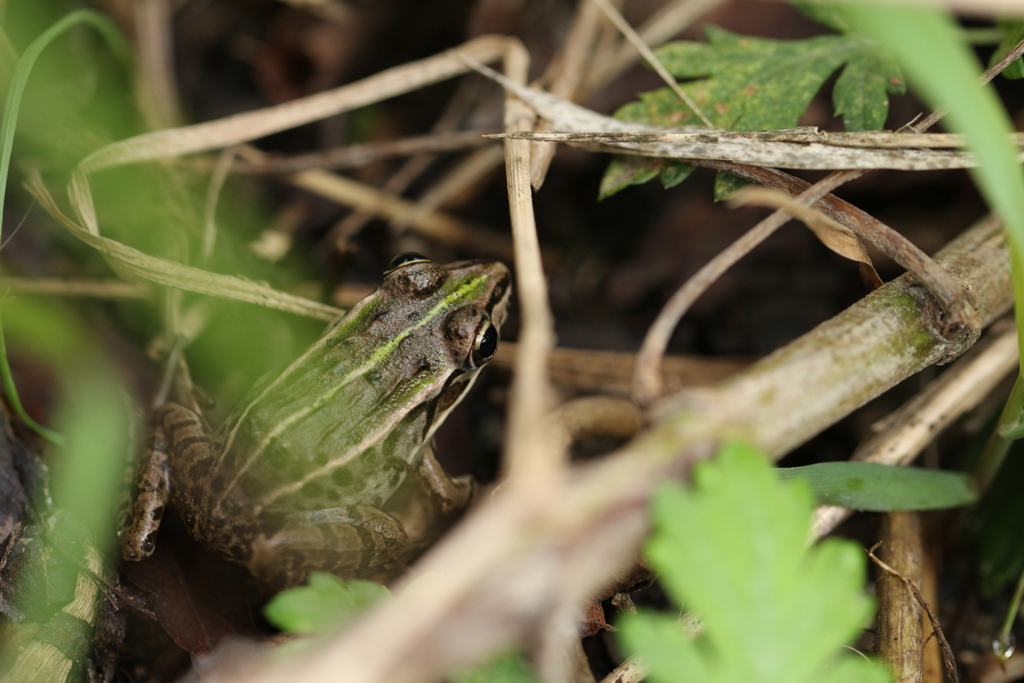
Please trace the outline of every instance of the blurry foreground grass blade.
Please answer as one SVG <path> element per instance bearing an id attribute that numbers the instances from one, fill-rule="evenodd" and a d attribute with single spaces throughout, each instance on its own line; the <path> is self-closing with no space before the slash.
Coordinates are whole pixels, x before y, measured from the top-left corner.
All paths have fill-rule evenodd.
<path id="1" fill-rule="evenodd" d="M 55 23 L 32 42 L 25 51 L 14 70 L 0 123 L 0 222 L 1 226 L 13 141 L 21 102 L 30 73 L 42 51 L 57 38 L 71 28 L 81 25 L 90 25 L 98 31 L 116 54 L 126 60 L 128 52 L 126 44 L 114 25 L 103 15 L 91 10 L 78 10 L 67 15 Z M 18 417 L 39 434 L 53 443 L 61 443 L 60 435 L 38 424 L 25 412 L 15 387 L 8 362 L 2 324 L 0 324 L 0 372 L 6 392 Z"/>

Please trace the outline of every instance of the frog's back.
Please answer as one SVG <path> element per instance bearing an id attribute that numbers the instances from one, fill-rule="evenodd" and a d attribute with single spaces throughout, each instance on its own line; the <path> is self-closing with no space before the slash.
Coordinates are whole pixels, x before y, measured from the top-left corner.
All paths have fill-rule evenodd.
<path id="1" fill-rule="evenodd" d="M 441 391 L 453 373 L 439 350 L 445 346 L 439 326 L 421 325 L 398 339 L 393 333 L 395 311 L 381 311 L 372 304 L 346 318 L 335 333 L 329 334 L 248 402 L 246 411 L 232 419 L 224 437 L 225 449 L 218 470 L 233 474 L 233 481 L 220 477 L 221 487 L 238 488 L 246 500 L 256 501 L 261 509 L 292 511 L 318 510 L 339 505 L 381 505 L 418 464 L 422 448 L 429 437 L 437 403 L 429 395 Z"/>

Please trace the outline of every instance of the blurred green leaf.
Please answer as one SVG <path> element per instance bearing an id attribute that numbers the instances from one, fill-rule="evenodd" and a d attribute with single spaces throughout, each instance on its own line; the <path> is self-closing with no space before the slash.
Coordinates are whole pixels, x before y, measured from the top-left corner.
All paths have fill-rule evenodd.
<path id="1" fill-rule="evenodd" d="M 539 680 L 526 658 L 518 653 L 511 653 L 497 658 L 471 671 L 456 675 L 451 678 L 452 683 L 535 683 Z"/>
<path id="2" fill-rule="evenodd" d="M 321 572 L 310 573 L 307 585 L 288 589 L 277 594 L 264 608 L 264 614 L 270 622 L 285 632 L 300 634 L 318 634 L 335 629 L 367 610 L 371 606 L 388 595 L 387 589 L 373 582 L 358 580 L 345 581 L 332 574 Z"/>
<path id="3" fill-rule="evenodd" d="M 128 440 L 131 429 L 131 405 L 126 383 L 118 368 L 105 356 L 71 312 L 60 307 L 23 297 L 6 301 L 0 307 L 9 335 L 24 353 L 33 355 L 40 363 L 53 369 L 62 389 L 54 417 L 65 436 L 63 447 L 55 448 L 48 459 L 52 473 L 53 507 L 69 511 L 87 531 L 93 544 L 106 553 L 113 547 L 115 516 L 122 470 L 129 452 Z"/>
<path id="4" fill-rule="evenodd" d="M 114 25 L 105 16 L 90 10 L 79 10 L 70 13 L 52 25 L 31 43 L 19 60 L 13 72 L 0 123 L 0 226 L 2 221 L 12 149 L 22 98 L 32 69 L 43 50 L 59 37 L 72 28 L 83 25 L 91 26 L 99 32 L 118 55 L 126 59 L 127 46 Z M 28 415 L 23 407 L 9 367 L 3 328 L 0 323 L 0 378 L 14 411 L 24 423 L 52 443 L 62 444 L 62 437 L 57 433 L 39 424 Z"/>
<path id="5" fill-rule="evenodd" d="M 621 637 L 627 649 L 648 661 L 654 681 L 756 682 L 849 681 L 885 681 L 889 677 L 883 666 L 840 650 L 859 633 L 874 607 L 864 591 L 865 559 L 862 549 L 847 541 L 832 538 L 813 548 L 806 545 L 814 502 L 807 485 L 800 481 L 780 482 L 766 457 L 749 447 L 729 443 L 714 462 L 697 465 L 692 488 L 668 484 L 657 493 L 653 505 L 654 532 L 647 545 L 647 555 L 673 601 L 698 615 L 706 627 L 698 641 L 686 640 L 673 617 L 642 612 L 621 622 Z"/>
<path id="6" fill-rule="evenodd" d="M 977 497 L 971 478 L 963 473 L 894 466 L 863 462 L 828 462 L 801 467 L 779 469 L 780 478 L 784 480 L 800 479 L 807 482 L 819 504 L 835 505 L 860 510 L 880 511 L 940 509 L 972 504 Z"/>
<path id="7" fill-rule="evenodd" d="M 24 624 L 17 625 L 0 652 L 0 672 L 12 667 L 35 671 L 36 680 L 53 680 L 63 664 L 50 660 L 44 663 L 9 646 L 13 642 L 26 642 L 35 635 L 34 627 L 42 624 L 44 629 L 65 624 L 69 613 L 83 619 L 94 610 L 91 604 L 98 596 L 93 579 L 80 572 L 85 565 L 95 574 L 105 576 L 110 566 L 101 559 L 101 552 L 109 556 L 115 545 L 115 522 L 122 471 L 128 456 L 131 413 L 127 384 L 119 371 L 68 309 L 23 297 L 9 297 L 0 306 L 12 343 L 52 371 L 60 386 L 54 420 L 65 436 L 63 447 L 52 446 L 47 459 L 51 474 L 52 505 L 45 499 L 37 500 L 36 510 L 44 516 L 39 520 L 49 530 L 27 547 L 28 558 L 11 594 L 21 597 L 18 607 L 26 616 Z M 84 657 L 90 640 L 86 637 L 70 639 L 61 646 L 66 666 Z"/>

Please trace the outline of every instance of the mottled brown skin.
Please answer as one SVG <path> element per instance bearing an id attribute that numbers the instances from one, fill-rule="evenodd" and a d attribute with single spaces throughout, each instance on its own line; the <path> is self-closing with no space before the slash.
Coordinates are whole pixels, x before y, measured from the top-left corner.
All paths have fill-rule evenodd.
<path id="1" fill-rule="evenodd" d="M 435 430 L 468 389 L 482 364 L 493 355 L 498 326 L 504 318 L 510 291 L 508 270 L 497 262 L 463 262 L 442 267 L 415 255 L 402 255 L 374 294 L 366 298 L 280 375 L 257 390 L 214 436 L 199 415 L 177 404 L 168 404 L 155 415 L 154 435 L 144 456 L 131 524 L 122 537 L 124 559 L 135 560 L 151 555 L 164 506 L 173 501 L 193 536 L 229 560 L 246 566 L 260 579 L 280 587 L 302 582 L 309 571 L 329 571 L 345 577 L 386 577 L 431 540 L 467 504 L 474 487 L 469 478 L 450 479 L 438 465 L 428 444 Z"/>

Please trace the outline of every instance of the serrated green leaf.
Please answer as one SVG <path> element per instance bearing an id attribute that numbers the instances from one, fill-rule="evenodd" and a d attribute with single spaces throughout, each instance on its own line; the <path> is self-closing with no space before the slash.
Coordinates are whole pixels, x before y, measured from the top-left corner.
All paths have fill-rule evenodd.
<path id="1" fill-rule="evenodd" d="M 451 678 L 452 683 L 536 683 L 538 679 L 528 661 L 519 653 L 510 653 L 499 657 L 471 671 L 456 675 Z"/>
<path id="2" fill-rule="evenodd" d="M 833 92 L 833 102 L 836 115 L 843 117 L 846 131 L 861 131 L 878 130 L 884 127 L 888 114 L 889 94 L 905 94 L 905 84 L 898 65 L 890 58 L 880 53 L 864 53 L 851 59 L 843 70 L 835 85 Z M 878 76 L 889 74 L 883 79 Z"/>
<path id="3" fill-rule="evenodd" d="M 801 479 L 809 484 L 813 493 L 820 504 L 834 505 L 861 510 L 880 511 L 942 509 L 971 504 L 977 499 L 977 493 L 969 476 L 962 473 L 885 465 L 865 462 L 828 462 L 801 467 L 779 469 L 779 475 L 784 480 Z"/>
<path id="4" fill-rule="evenodd" d="M 1004 56 L 1024 38 L 1024 22 L 1016 21 L 999 21 L 998 26 L 1003 35 L 1002 39 L 992 54 L 988 66 L 992 66 Z M 1017 58 L 1001 74 L 1005 79 L 1014 80 L 1024 78 L 1024 60 Z"/>
<path id="5" fill-rule="evenodd" d="M 672 617 L 639 614 L 622 623 L 624 644 L 647 660 L 656 681 L 694 681 L 795 682 L 829 680 L 886 680 L 888 674 L 878 664 L 857 665 L 844 662 L 852 657 L 839 649 L 857 634 L 872 611 L 872 600 L 862 591 L 865 578 L 865 554 L 853 543 L 832 538 L 815 548 L 806 547 L 813 501 L 809 488 L 803 481 L 781 482 L 763 455 L 745 445 L 725 445 L 716 461 L 697 466 L 692 489 L 670 484 L 658 492 L 653 503 L 654 531 L 646 552 L 669 595 L 701 618 L 706 628 L 699 641 L 687 641 Z"/>
<path id="6" fill-rule="evenodd" d="M 827 78 L 847 61 L 871 46 L 865 39 L 829 35 L 796 41 L 785 41 L 741 36 L 710 25 L 706 30 L 708 44 L 682 42 L 669 43 L 655 52 L 672 75 L 678 78 L 702 78 L 682 86 L 715 125 L 726 129 L 750 131 L 793 127 Z M 661 119 L 661 125 L 697 124 L 695 114 L 689 113 L 671 90 L 663 89 L 642 97 L 651 114 Z M 675 109 L 677 114 L 666 117 L 663 108 Z M 654 99 L 665 101 L 660 107 L 654 105 Z"/>
<path id="7" fill-rule="evenodd" d="M 388 594 L 387 588 L 371 582 L 360 580 L 345 581 L 332 574 L 321 572 L 310 573 L 307 585 L 288 589 L 274 596 L 264 608 L 264 615 L 272 624 L 286 632 L 300 634 L 322 633 L 337 628 L 364 611 Z"/>
<path id="8" fill-rule="evenodd" d="M 600 186 L 598 199 L 602 200 L 615 194 L 628 186 L 646 183 L 660 173 L 664 164 L 664 160 L 659 158 L 628 155 L 614 157 L 605 172 Z"/>
<path id="9" fill-rule="evenodd" d="M 655 52 L 664 66 L 677 79 L 692 79 L 680 86 L 714 125 L 727 130 L 751 131 L 792 128 L 797 125 L 800 117 L 828 78 L 846 64 L 834 102 L 852 131 L 882 128 L 888 112 L 888 94 L 902 92 L 902 77 L 891 59 L 878 54 L 876 42 L 858 35 L 825 35 L 809 39 L 784 41 L 738 35 L 710 25 L 706 29 L 707 42 L 678 41 L 664 45 Z M 621 120 L 670 127 L 703 125 L 697 115 L 668 87 L 640 94 L 639 99 L 620 108 L 614 115 Z M 608 169 L 601 196 L 608 196 L 630 184 L 638 184 L 645 175 L 635 170 L 628 174 L 629 182 L 623 182 L 623 161 Z M 841 16 L 833 8 L 807 5 L 806 10 L 821 21 L 838 28 L 844 26 Z"/>

